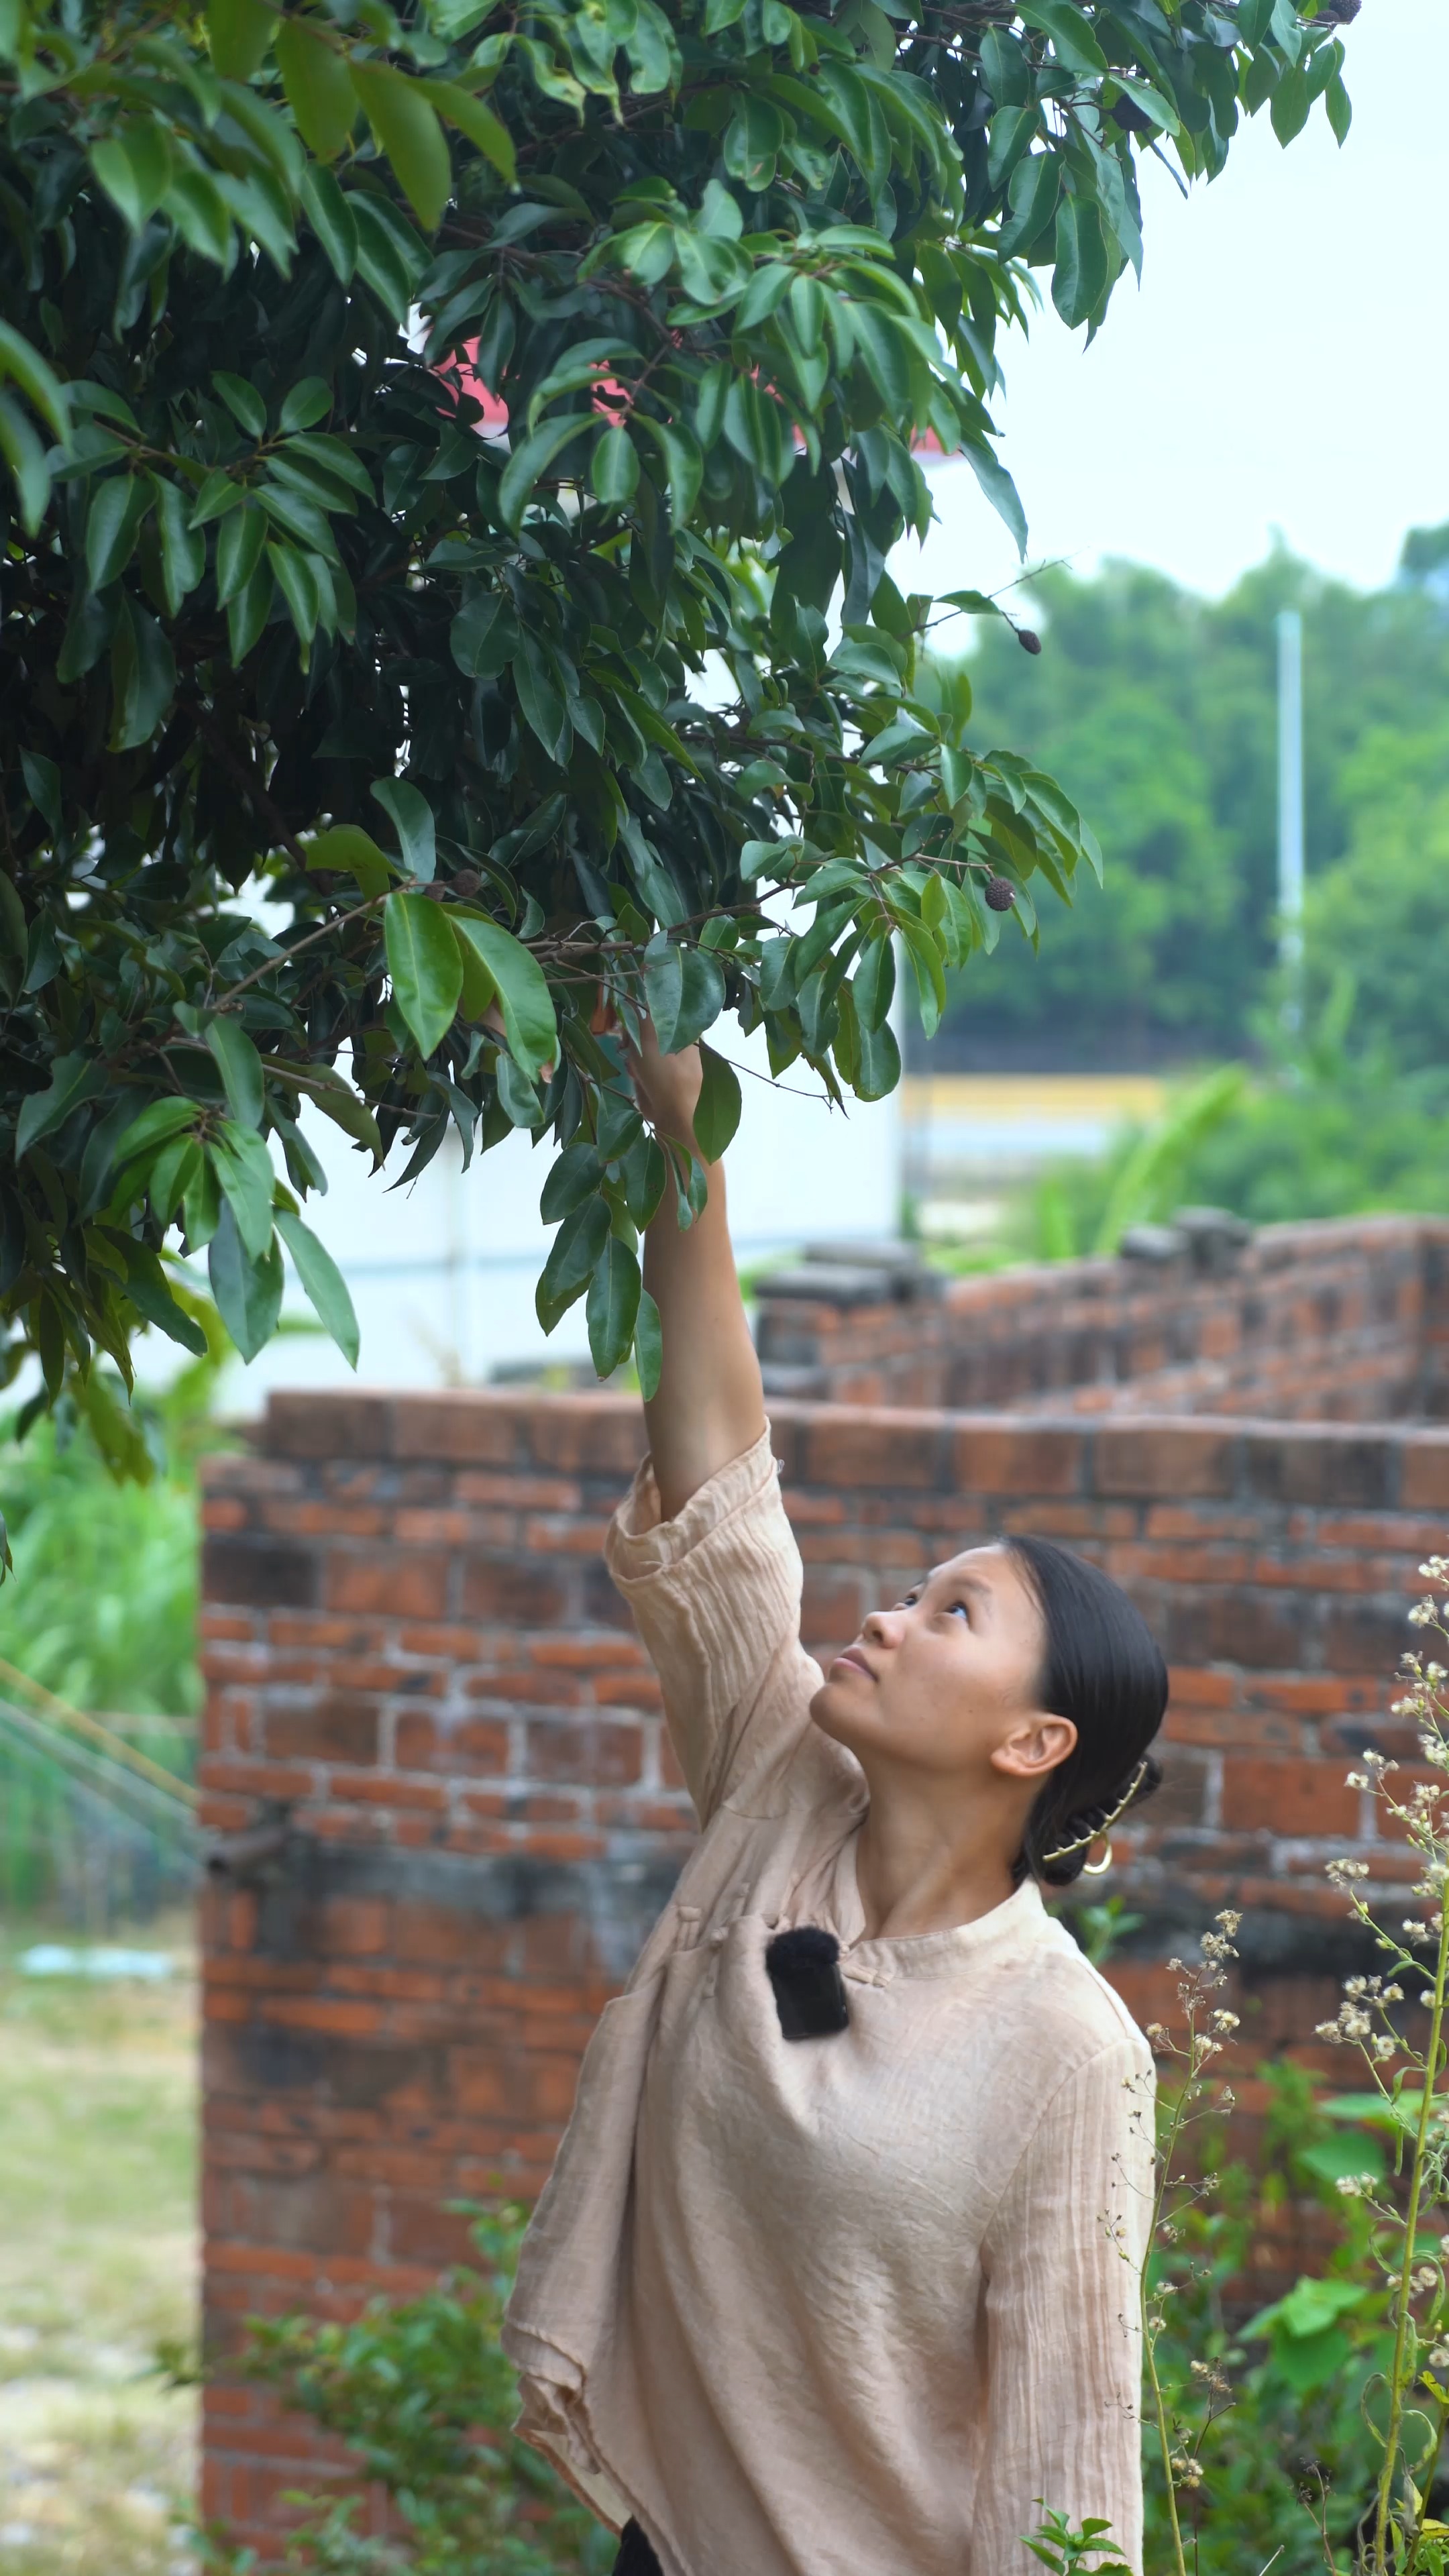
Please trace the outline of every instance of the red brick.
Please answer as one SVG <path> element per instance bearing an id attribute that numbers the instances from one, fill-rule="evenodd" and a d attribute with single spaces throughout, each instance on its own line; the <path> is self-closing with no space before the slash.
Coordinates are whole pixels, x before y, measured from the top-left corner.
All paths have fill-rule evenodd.
<path id="1" fill-rule="evenodd" d="M 1081 1491 L 1085 1442 L 1081 1431 L 1056 1424 L 1049 1426 L 979 1417 L 957 1420 L 953 1425 L 952 1474 L 954 1485 L 967 1494 L 1030 1496 L 1074 1495 Z"/>
<path id="2" fill-rule="evenodd" d="M 333 1549 L 326 1560 L 325 1606 L 334 1611 L 378 1612 L 390 1618 L 437 1619 L 446 1609 L 448 1562 L 445 1556 L 357 1550 L 345 1552 Z"/>
<path id="3" fill-rule="evenodd" d="M 1337 1763 L 1229 1758 L 1224 1767 L 1221 1817 L 1226 1828 L 1256 1830 L 1287 1838 L 1332 1838 L 1338 1843 L 1356 1837 L 1360 1814 L 1360 1793 L 1344 1787 L 1345 1772 Z"/>
<path id="4" fill-rule="evenodd" d="M 1449 1434 L 1412 1432 L 1402 1435 L 1400 1501 L 1406 1510 L 1442 1511 L 1449 1516 Z"/>
<path id="5" fill-rule="evenodd" d="M 473 1554 L 464 1559 L 462 1567 L 461 1607 L 467 1616 L 522 1628 L 543 1627 L 560 1621 L 566 1616 L 567 1594 L 557 1576 L 526 1558 Z"/>
<path id="6" fill-rule="evenodd" d="M 586 1781 L 592 1786 L 620 1785 L 638 1780 L 642 1769 L 642 1734 L 638 1726 L 620 1722 L 583 1723 L 530 1718 L 527 1725 L 524 1776 L 531 1780 Z"/>
<path id="7" fill-rule="evenodd" d="M 394 1760 L 399 1771 L 436 1771 L 451 1777 L 466 1775 L 496 1777 L 507 1774 L 510 1766 L 510 1732 L 507 1722 L 469 1716 L 456 1718 L 433 1712 L 403 1715 L 397 1721 Z"/>
<path id="8" fill-rule="evenodd" d="M 1098 1428 L 1093 1439 L 1093 1482 L 1098 1493 L 1152 1496 L 1226 1498 L 1233 1492 L 1238 1433 L 1219 1422 L 1170 1423 L 1139 1420 Z"/>
<path id="9" fill-rule="evenodd" d="M 950 1441 L 940 1414 L 862 1410 L 836 1406 L 814 1408 L 805 1435 L 805 1475 L 809 1483 L 844 1486 L 940 1487 L 950 1476 Z"/>
<path id="10" fill-rule="evenodd" d="M 357 1764 L 377 1761 L 379 1712 L 376 1700 L 352 1693 L 334 1692 L 309 1705 L 288 1707 L 267 1703 L 263 1720 L 265 1748 L 272 1757 Z"/>

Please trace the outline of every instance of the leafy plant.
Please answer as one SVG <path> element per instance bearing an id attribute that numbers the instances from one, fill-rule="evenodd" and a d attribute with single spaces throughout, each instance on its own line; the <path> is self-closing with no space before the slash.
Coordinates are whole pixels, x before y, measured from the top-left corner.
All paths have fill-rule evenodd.
<path id="1" fill-rule="evenodd" d="M 1286 143 L 1320 97 L 1341 140 L 1349 115 L 1333 7 L 1299 17 L 1287 0 L 981 0 L 894 17 L 871 0 L 521 0 L 339 0 L 328 8 L 214 0 L 201 19 L 172 0 L 10 0 L 0 13 L 0 447 L 13 481 L 0 632 L 0 1304 L 9 1376 L 34 1352 L 48 1406 L 104 1352 L 125 1381 L 140 1319 L 201 1350 L 168 1250 L 206 1253 L 216 1307 L 247 1357 L 276 1328 L 286 1256 L 345 1352 L 358 1338 L 346 1285 L 300 1211 L 323 1177 L 298 1115 L 307 1102 L 377 1162 L 401 1139 L 416 1173 L 455 1126 L 469 1156 L 518 1126 L 558 1146 L 542 1205 L 558 1231 L 537 1294 L 546 1326 L 582 1297 L 600 1371 L 634 1353 L 646 1389 L 659 1368 L 658 1319 L 640 1284 L 636 1232 L 668 1195 L 688 1221 L 703 1175 L 642 1130 L 622 1045 L 645 1007 L 673 1049 L 733 1014 L 766 1030 L 775 1071 L 803 1055 L 834 1095 L 879 1096 L 899 1072 L 888 1017 L 899 940 L 931 1027 L 950 967 L 997 938 L 989 880 L 1034 944 L 1038 889 L 1064 897 L 1096 846 L 1067 797 L 1026 760 L 972 747 L 969 683 L 922 666 L 931 602 L 898 593 L 885 556 L 931 509 L 913 440 L 961 452 L 1024 540 L 990 415 L 999 329 L 1018 320 L 1034 266 L 1066 321 L 1095 330 L 1141 239 L 1134 156 L 1171 149 L 1187 178 L 1216 174 L 1242 115 L 1266 106 Z M 699 1143 L 721 1151 L 739 1114 L 735 1071 L 710 1048 Z"/>
<path id="2" fill-rule="evenodd" d="M 353 2325 L 318 2324 L 296 2317 L 254 2322 L 246 2368 L 356 2453 L 359 2477 L 383 2489 L 394 2514 L 394 2536 L 381 2539 L 358 2530 L 359 2497 L 293 2498 L 299 2518 L 287 2541 L 286 2567 L 327 2570 L 334 2576 L 509 2576 L 600 2576 L 613 2562 L 618 2543 L 532 2448 L 513 2433 L 517 2382 L 497 2339 L 527 2212 L 513 2203 L 474 2211 L 472 2233 L 482 2268 L 459 2268 L 422 2299 L 401 2303 L 376 2300 Z M 241 2576 L 251 2553 L 235 2551 L 222 2531 L 202 2536 L 204 2564 Z"/>

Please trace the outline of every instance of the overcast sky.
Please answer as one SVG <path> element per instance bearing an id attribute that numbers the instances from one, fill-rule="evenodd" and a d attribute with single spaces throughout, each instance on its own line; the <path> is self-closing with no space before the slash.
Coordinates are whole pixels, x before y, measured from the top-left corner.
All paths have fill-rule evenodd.
<path id="1" fill-rule="evenodd" d="M 1028 343 L 1006 342 L 1005 453 L 1028 513 L 1032 559 L 1066 557 L 1084 572 L 1105 554 L 1132 557 L 1215 594 L 1266 553 L 1278 528 L 1295 552 L 1363 587 L 1391 577 L 1406 527 L 1449 520 L 1449 248 L 1441 103 L 1449 89 L 1449 0 L 1367 0 L 1346 38 L 1354 123 L 1340 153 L 1320 107 L 1285 153 L 1263 112 L 1238 133 L 1222 177 L 1183 201 L 1160 166 L 1142 161 L 1146 251 L 1140 291 L 1128 274 L 1090 351 L 1046 307 Z M 967 584 L 994 589 L 1018 569 L 1014 545 L 979 496 L 967 467 L 936 470 L 938 525 L 913 584 L 936 591 Z"/>

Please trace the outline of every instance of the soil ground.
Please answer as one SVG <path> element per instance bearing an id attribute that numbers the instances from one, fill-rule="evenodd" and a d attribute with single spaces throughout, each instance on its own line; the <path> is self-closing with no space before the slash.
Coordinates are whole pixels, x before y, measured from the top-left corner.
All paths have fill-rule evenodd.
<path id="1" fill-rule="evenodd" d="M 171 1953 L 179 1970 L 166 1985 L 29 1979 L 17 1973 L 16 1958 L 35 1938 L 72 1942 L 74 1935 L 0 1920 L 0 2566 L 7 2576 L 181 2576 L 191 2563 L 175 2522 L 193 2492 L 196 2392 L 169 2388 L 154 2366 L 161 2343 L 194 2347 L 198 2256 L 196 2201 L 197 2035 L 193 1937 L 189 1921 L 175 1918 L 106 1939 Z"/>

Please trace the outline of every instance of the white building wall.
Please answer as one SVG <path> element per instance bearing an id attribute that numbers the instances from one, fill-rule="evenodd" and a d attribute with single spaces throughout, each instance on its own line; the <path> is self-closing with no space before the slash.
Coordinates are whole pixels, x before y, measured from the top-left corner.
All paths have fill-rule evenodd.
<path id="1" fill-rule="evenodd" d="M 553 1235 L 538 1216 L 538 1197 L 552 1157 L 547 1144 L 535 1150 L 525 1135 L 512 1136 L 465 1171 L 455 1136 L 408 1189 L 392 1189 L 327 1121 L 308 1115 L 305 1128 L 329 1175 L 328 1194 L 307 1202 L 307 1219 L 345 1273 L 358 1314 L 363 1346 L 355 1380 L 332 1342 L 320 1333 L 282 1333 L 248 1369 L 235 1362 L 221 1391 L 224 1411 L 255 1413 L 271 1388 L 364 1384 L 412 1387 L 483 1383 L 501 1366 L 587 1360 L 587 1339 L 582 1300 L 546 1339 L 534 1313 L 534 1287 Z M 792 1066 L 778 1086 L 770 1082 L 762 1033 L 746 1040 L 732 1027 L 722 1046 L 743 1073 L 744 1114 L 727 1162 L 733 1235 L 742 1268 L 772 1259 L 810 1240 L 865 1242 L 897 1233 L 901 1206 L 901 1118 L 899 1096 L 840 1112 L 827 1103 L 808 1067 Z M 311 1312 L 293 1281 L 283 1313 L 304 1322 Z"/>

